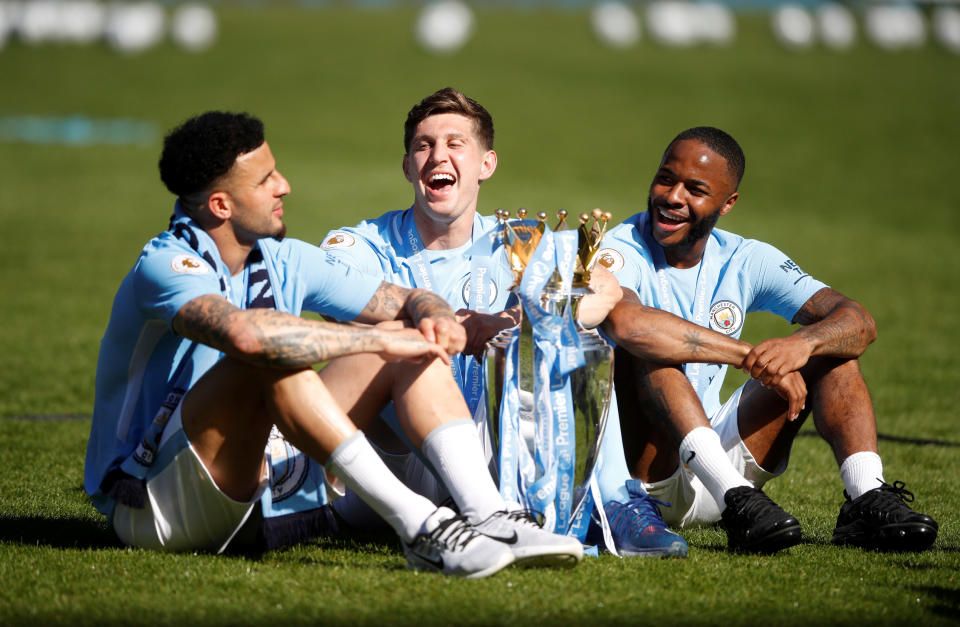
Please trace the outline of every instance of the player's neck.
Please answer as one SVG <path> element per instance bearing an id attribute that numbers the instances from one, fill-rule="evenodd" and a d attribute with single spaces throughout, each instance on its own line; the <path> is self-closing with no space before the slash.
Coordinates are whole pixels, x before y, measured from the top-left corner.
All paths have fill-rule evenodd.
<path id="1" fill-rule="evenodd" d="M 415 209 L 414 214 L 414 221 L 422 243 L 427 250 L 446 250 L 458 248 L 470 241 L 472 234 L 475 211 L 466 211 L 455 219 L 449 222 L 444 222 L 434 219 Z"/>
<path id="2" fill-rule="evenodd" d="M 701 262 L 704 252 L 706 244 L 708 238 L 705 237 L 690 244 L 681 244 L 668 248 L 664 248 L 664 252 L 667 263 L 671 266 L 680 269 L 687 269 L 695 267 Z"/>
<path id="3" fill-rule="evenodd" d="M 205 229 L 208 234 L 217 246 L 218 251 L 231 276 L 243 270 L 249 255 L 255 245 L 239 242 L 232 228 L 225 222 L 217 227 Z"/>

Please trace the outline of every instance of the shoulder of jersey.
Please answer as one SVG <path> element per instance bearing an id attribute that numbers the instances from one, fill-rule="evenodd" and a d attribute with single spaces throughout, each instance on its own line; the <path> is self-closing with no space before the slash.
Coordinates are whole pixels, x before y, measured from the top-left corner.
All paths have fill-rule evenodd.
<path id="1" fill-rule="evenodd" d="M 358 235 L 344 230 L 336 230 L 329 233 L 325 238 L 321 244 L 321 248 L 325 250 L 332 250 L 352 248 L 358 243 Z"/>

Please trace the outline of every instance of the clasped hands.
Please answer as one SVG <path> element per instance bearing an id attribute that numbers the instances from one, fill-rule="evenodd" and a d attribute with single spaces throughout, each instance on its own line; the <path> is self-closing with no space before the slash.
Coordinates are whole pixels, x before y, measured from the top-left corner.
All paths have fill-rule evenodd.
<path id="1" fill-rule="evenodd" d="M 798 417 L 805 404 L 807 392 L 806 385 L 799 371 L 808 361 L 811 355 L 811 348 L 804 339 L 796 336 L 790 336 L 782 338 L 774 338 L 763 341 L 752 348 L 745 357 L 738 368 L 748 374 L 766 388 L 774 391 L 789 404 L 788 417 L 792 421 Z"/>

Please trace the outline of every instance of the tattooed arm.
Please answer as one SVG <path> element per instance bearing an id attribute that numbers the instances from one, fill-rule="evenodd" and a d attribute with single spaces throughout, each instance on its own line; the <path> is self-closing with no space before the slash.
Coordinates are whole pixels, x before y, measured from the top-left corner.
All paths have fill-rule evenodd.
<path id="1" fill-rule="evenodd" d="M 634 292 L 623 288 L 624 297 L 607 318 L 603 325 L 605 332 L 612 337 L 619 347 L 646 361 L 661 364 L 706 363 L 728 364 L 745 370 L 744 360 L 752 352 L 750 344 L 700 326 L 667 312 L 642 305 Z M 806 386 L 798 373 L 785 373 L 773 382 L 760 378 L 760 383 L 771 389 L 787 402 L 791 419 L 795 419 L 803 408 L 806 396 Z"/>
<path id="2" fill-rule="evenodd" d="M 877 337 L 876 325 L 871 315 L 857 302 L 830 288 L 823 288 L 813 295 L 796 314 L 792 322 L 804 326 L 794 334 L 805 339 L 812 349 L 812 354 L 855 358 L 863 354 L 867 348 Z"/>
<path id="3" fill-rule="evenodd" d="M 260 366 L 279 368 L 303 368 L 335 357 L 362 352 L 375 352 L 388 361 L 407 360 L 418 361 L 435 357 L 447 360 L 447 355 L 437 344 L 428 342 L 418 330 L 400 328 L 390 329 L 362 327 L 305 319 L 271 309 L 240 310 L 221 296 L 205 295 L 189 301 L 178 312 L 172 322 L 174 331 L 186 338 L 211 346 L 232 357 Z"/>
<path id="4" fill-rule="evenodd" d="M 602 326 L 605 332 L 621 347 L 644 360 L 662 364 L 707 363 L 727 364 L 739 367 L 750 350 L 751 345 L 687 321 L 673 314 L 643 305 L 634 291 L 623 288 L 623 297 L 606 318 Z"/>
<path id="5" fill-rule="evenodd" d="M 742 368 L 753 377 L 770 384 L 776 384 L 783 375 L 803 367 L 812 356 L 819 355 L 846 358 L 858 358 L 876 338 L 877 333 L 874 321 L 868 312 L 857 302 L 830 288 L 825 287 L 816 292 L 797 312 L 792 322 L 804 325 L 789 337 L 768 339 L 754 347 L 744 361 Z"/>
<path id="6" fill-rule="evenodd" d="M 356 320 L 360 322 L 372 323 L 390 320 L 402 319 L 410 320 L 420 331 L 426 339 L 439 345 L 449 354 L 454 354 L 463 350 L 466 343 L 466 332 L 458 322 L 452 309 L 443 299 L 428 290 L 405 288 L 383 281 L 380 286 Z"/>

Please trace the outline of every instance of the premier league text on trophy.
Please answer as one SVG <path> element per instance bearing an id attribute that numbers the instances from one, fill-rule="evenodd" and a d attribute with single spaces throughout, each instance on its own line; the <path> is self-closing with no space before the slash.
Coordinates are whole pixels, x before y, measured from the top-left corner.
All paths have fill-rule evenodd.
<path id="1" fill-rule="evenodd" d="M 610 215 L 599 210 L 580 216 L 577 230 L 567 228 L 565 210 L 558 214 L 559 222 L 552 232 L 547 226 L 544 212 L 529 220 L 523 208 L 513 220 L 507 211 L 497 210 L 500 233 L 516 281 L 511 289 L 518 294 L 524 310 L 520 326 L 500 332 L 487 346 L 484 368 L 487 380 L 487 408 L 501 494 L 543 515 L 545 528 L 584 539 L 597 492 L 593 473 L 609 410 L 613 373 L 613 350 L 595 330 L 582 329 L 575 320 L 580 300 L 590 292 L 589 279 Z"/>

